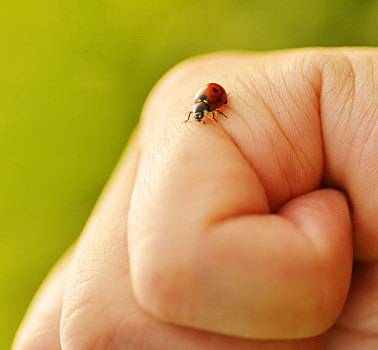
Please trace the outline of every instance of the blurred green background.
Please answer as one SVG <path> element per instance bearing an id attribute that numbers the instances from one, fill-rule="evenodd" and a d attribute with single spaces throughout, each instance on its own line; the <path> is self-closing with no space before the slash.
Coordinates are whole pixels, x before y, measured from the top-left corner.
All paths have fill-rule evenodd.
<path id="1" fill-rule="evenodd" d="M 186 57 L 215 50 L 234 49 L 265 50 L 305 46 L 378 45 L 378 1 L 361 0 L 347 1 L 316 0 L 308 1 L 255 0 L 251 1 L 180 1 L 62 0 L 0 1 L 0 194 L 0 316 L 0 349 L 8 349 L 27 306 L 42 280 L 55 261 L 79 234 L 127 139 L 138 118 L 144 99 L 157 80 L 173 65 Z"/>

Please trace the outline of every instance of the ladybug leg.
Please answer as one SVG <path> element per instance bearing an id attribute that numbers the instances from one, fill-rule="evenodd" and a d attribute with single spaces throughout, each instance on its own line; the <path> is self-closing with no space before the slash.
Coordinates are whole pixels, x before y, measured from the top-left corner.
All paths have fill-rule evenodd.
<path id="1" fill-rule="evenodd" d="M 186 122 L 189 121 L 190 117 L 193 112 L 191 110 L 188 115 L 188 118 L 182 122 Z"/>
<path id="2" fill-rule="evenodd" d="M 225 117 L 228 118 L 225 114 L 218 110 L 216 110 L 216 111 Z"/>
<path id="3" fill-rule="evenodd" d="M 214 110 L 211 111 L 212 115 L 214 121 L 217 122 L 217 121 L 214 115 Z"/>

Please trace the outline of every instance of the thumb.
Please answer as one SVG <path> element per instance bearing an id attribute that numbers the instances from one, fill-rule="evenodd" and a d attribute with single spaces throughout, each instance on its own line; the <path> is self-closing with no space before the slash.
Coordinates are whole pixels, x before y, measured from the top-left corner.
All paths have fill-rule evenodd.
<path id="1" fill-rule="evenodd" d="M 137 300 L 143 308 L 161 320 L 230 335 L 258 338 L 295 338 L 311 336 L 323 332 L 333 324 L 343 306 L 349 286 L 352 262 L 352 250 L 350 224 L 347 202 L 340 192 L 330 189 L 318 190 L 322 169 L 321 133 L 318 113 L 313 107 L 317 103 L 316 84 L 316 69 L 308 69 L 315 81 L 304 80 L 300 74 L 292 78 L 300 106 L 285 105 L 290 95 L 281 94 L 282 112 L 278 121 L 274 109 L 265 83 L 255 87 L 253 77 L 276 70 L 279 76 L 283 58 L 269 58 L 266 66 L 261 68 L 254 56 L 232 55 L 211 57 L 190 62 L 170 73 L 153 95 L 145 110 L 144 120 L 149 119 L 150 130 L 145 131 L 144 148 L 132 198 L 128 222 L 130 263 L 133 287 Z M 181 81 L 213 81 L 213 75 L 221 76 L 226 88 L 232 92 L 226 112 L 229 118 L 216 123 L 209 121 L 205 125 L 194 123 L 182 124 L 176 114 L 181 109 L 171 97 L 172 90 L 190 100 L 192 86 L 182 86 Z M 304 62 L 299 56 L 298 67 Z M 205 69 L 211 63 L 213 70 Z"/>

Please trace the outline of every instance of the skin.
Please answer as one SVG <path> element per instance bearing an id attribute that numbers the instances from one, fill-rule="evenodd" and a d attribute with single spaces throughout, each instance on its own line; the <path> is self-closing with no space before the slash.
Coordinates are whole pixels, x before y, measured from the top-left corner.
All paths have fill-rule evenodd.
<path id="1" fill-rule="evenodd" d="M 122 349 L 137 350 L 190 349 L 203 350 L 340 349 L 361 350 L 378 348 L 378 172 L 377 92 L 378 49 L 305 49 L 262 54 L 222 53 L 191 59 L 182 63 L 169 72 L 154 89 L 145 105 L 140 123 L 126 151 L 100 199 L 81 237 L 51 272 L 33 301 L 15 338 L 13 349 Z M 221 83 L 230 94 L 228 106 L 220 108 L 229 118 L 215 121 L 182 123 L 197 88 L 212 81 Z"/>

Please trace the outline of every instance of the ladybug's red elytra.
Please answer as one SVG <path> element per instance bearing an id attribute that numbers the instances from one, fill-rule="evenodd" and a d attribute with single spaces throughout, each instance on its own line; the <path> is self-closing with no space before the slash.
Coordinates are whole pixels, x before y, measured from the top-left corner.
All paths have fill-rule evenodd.
<path id="1" fill-rule="evenodd" d="M 204 86 L 198 90 L 193 100 L 193 110 L 189 112 L 187 120 L 185 122 L 189 121 L 191 115 L 193 114 L 194 119 L 198 122 L 206 123 L 203 120 L 204 116 L 212 112 L 212 116 L 215 122 L 216 120 L 214 114 L 215 111 L 227 118 L 225 114 L 218 110 L 222 106 L 227 103 L 227 94 L 224 88 L 220 85 L 216 83 L 209 83 Z"/>

